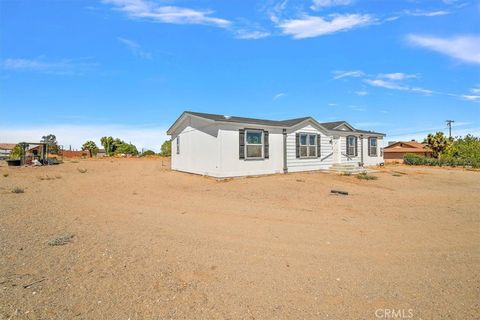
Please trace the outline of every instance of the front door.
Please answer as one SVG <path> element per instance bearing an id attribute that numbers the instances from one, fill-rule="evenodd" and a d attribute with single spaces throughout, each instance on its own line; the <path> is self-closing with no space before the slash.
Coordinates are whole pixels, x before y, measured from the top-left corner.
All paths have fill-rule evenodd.
<path id="1" fill-rule="evenodd" d="M 336 163 L 340 163 L 341 161 L 341 148 L 340 137 L 334 137 L 332 138 L 333 152 L 333 162 Z"/>

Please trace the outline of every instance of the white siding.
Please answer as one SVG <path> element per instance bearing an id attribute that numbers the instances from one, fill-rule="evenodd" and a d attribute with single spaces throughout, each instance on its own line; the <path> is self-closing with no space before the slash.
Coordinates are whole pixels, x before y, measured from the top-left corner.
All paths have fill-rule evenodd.
<path id="1" fill-rule="evenodd" d="M 375 157 L 370 157 L 368 154 L 368 137 L 364 137 L 364 148 L 363 146 L 364 152 L 364 166 L 373 166 L 382 164 L 384 161 L 383 155 L 381 155 L 381 149 L 383 145 L 383 139 L 381 138 L 377 138 L 377 156 Z"/>
<path id="2" fill-rule="evenodd" d="M 219 145 L 220 169 L 219 177 L 241 176 L 283 173 L 283 136 L 282 129 L 260 126 L 244 126 L 232 124 L 220 125 L 219 138 Z M 248 128 L 265 130 L 269 132 L 269 159 L 250 160 L 246 159 L 239 159 L 239 129 L 245 129 Z"/>
<path id="3" fill-rule="evenodd" d="M 331 142 L 330 144 L 331 137 L 326 135 L 311 125 L 306 126 L 296 130 L 287 134 L 287 164 L 289 172 L 308 171 L 313 170 L 328 169 L 333 163 L 333 150 Z M 296 133 L 313 133 L 321 135 L 321 157 L 317 158 L 296 158 Z"/>
<path id="4" fill-rule="evenodd" d="M 172 169 L 182 171 L 205 175 L 217 176 L 219 171 L 219 150 L 217 137 L 218 133 L 218 125 L 206 121 L 201 119 L 188 117 L 181 125 L 178 134 L 172 135 Z M 177 155 L 177 137 L 180 136 L 180 153 Z"/>
<path id="5" fill-rule="evenodd" d="M 357 156 L 347 156 L 346 143 L 347 145 L 347 137 L 345 136 L 341 136 L 340 138 L 341 158 L 341 163 L 345 163 L 358 164 L 361 162 L 361 142 L 359 137 L 357 137 Z"/>

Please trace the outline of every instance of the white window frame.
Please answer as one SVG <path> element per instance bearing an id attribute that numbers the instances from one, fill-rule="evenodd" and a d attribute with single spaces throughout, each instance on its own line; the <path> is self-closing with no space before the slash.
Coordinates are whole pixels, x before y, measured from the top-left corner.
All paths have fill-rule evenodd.
<path id="1" fill-rule="evenodd" d="M 176 154 L 180 154 L 180 136 L 177 136 L 176 141 Z"/>
<path id="2" fill-rule="evenodd" d="M 319 155 L 317 155 L 318 145 L 318 138 L 317 134 L 313 133 L 300 133 L 299 136 L 299 154 L 300 158 L 315 158 Z M 302 147 L 307 149 L 307 156 L 302 156 Z M 310 144 L 310 136 L 314 136 L 315 142 L 315 144 L 313 145 Z M 310 155 L 310 147 L 311 147 L 314 146 L 314 151 L 314 155 Z M 302 136 L 306 136 L 306 144 L 302 144 Z"/>
<path id="3" fill-rule="evenodd" d="M 245 159 L 247 160 L 251 160 L 264 159 L 264 131 L 259 129 L 245 129 L 244 144 L 244 151 Z M 248 148 L 249 144 L 251 146 L 261 146 L 261 156 L 259 157 L 249 157 L 248 154 Z M 251 133 L 260 133 L 261 135 L 261 143 L 259 144 L 248 143 L 248 139 L 247 139 L 249 131 Z"/>
<path id="4" fill-rule="evenodd" d="M 358 143 L 358 139 L 356 136 L 350 135 L 346 137 L 347 152 L 347 156 L 355 156 L 357 145 L 356 147 L 356 143 Z M 352 138 L 353 142 L 351 145 L 349 141 L 351 137 Z M 350 149 L 354 150 L 352 151 L 354 152 L 350 153 Z"/>
<path id="5" fill-rule="evenodd" d="M 371 137 L 367 140 L 369 140 L 369 155 L 372 157 L 377 157 L 378 155 L 378 141 L 377 137 Z M 372 141 L 375 141 L 375 146 L 372 146 Z M 373 149 L 376 152 L 372 152 Z"/>

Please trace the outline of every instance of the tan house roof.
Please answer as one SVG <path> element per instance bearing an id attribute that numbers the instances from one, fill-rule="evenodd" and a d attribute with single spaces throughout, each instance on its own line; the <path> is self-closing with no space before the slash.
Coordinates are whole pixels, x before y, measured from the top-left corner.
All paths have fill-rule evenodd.
<path id="1" fill-rule="evenodd" d="M 12 150 L 16 145 L 17 144 L 7 143 L 0 143 L 0 149 L 7 150 Z"/>
<path id="2" fill-rule="evenodd" d="M 394 153 L 427 153 L 432 151 L 424 144 L 420 143 L 416 141 L 400 141 L 392 144 L 384 148 L 384 152 L 387 153 L 391 152 Z"/>

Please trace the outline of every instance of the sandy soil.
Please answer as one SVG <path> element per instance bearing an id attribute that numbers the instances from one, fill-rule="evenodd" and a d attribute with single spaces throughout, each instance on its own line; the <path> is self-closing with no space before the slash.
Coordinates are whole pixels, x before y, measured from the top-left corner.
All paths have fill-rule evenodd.
<path id="1" fill-rule="evenodd" d="M 401 310 L 405 319 L 478 319 L 480 295 L 480 172 L 398 166 L 388 167 L 375 174 L 379 180 L 365 182 L 354 177 L 323 173 L 303 173 L 223 181 L 171 171 L 159 160 L 106 160 L 71 162 L 56 166 L 37 168 L 0 168 L 0 319 L 371 319 L 386 318 L 384 309 Z M 66 233 L 74 234 L 73 241 L 62 246 L 50 246 L 47 241 Z M 351 192 L 348 196 L 330 195 L 331 188 Z M 24 193 L 13 194 L 11 188 L 24 187 Z M 77 167 L 88 169 L 85 173 L 78 172 Z"/>

